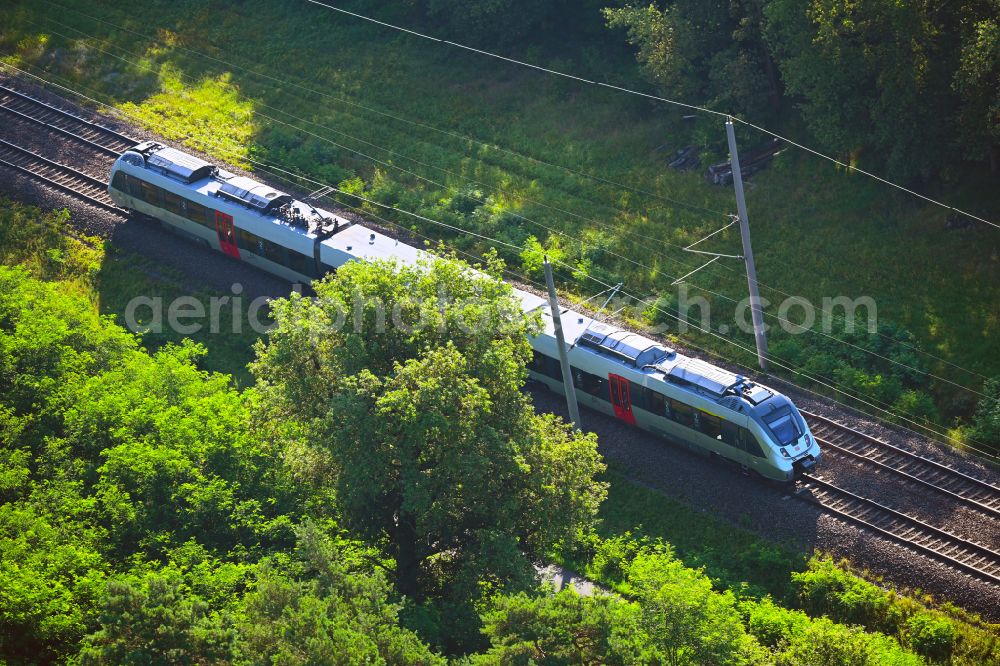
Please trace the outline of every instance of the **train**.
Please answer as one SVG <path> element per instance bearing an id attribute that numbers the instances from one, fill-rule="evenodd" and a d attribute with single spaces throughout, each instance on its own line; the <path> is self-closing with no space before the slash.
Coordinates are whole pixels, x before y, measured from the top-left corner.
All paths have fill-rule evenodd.
<path id="1" fill-rule="evenodd" d="M 566 338 L 575 394 L 582 405 L 701 453 L 736 465 L 742 472 L 778 482 L 790 482 L 814 469 L 821 459 L 820 447 L 793 401 L 778 391 L 697 358 L 686 356 L 653 340 L 568 308 L 559 313 Z M 300 200 L 245 176 L 237 175 L 183 151 L 150 140 L 123 152 L 111 169 L 108 192 L 118 207 L 157 221 L 173 231 L 236 259 L 294 282 L 310 283 L 350 261 L 392 260 L 406 264 L 418 262 L 425 252 L 349 219 Z M 543 326 L 530 340 L 534 354 L 527 370 L 530 380 L 565 396 L 552 314 L 547 299 L 515 287 L 514 292 L 526 314 L 540 313 Z"/>

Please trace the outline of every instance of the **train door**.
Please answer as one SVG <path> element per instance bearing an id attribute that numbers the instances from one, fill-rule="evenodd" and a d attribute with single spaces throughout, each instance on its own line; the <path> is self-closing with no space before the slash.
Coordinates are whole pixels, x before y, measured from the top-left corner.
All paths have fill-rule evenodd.
<path id="1" fill-rule="evenodd" d="M 609 374 L 609 382 L 610 398 L 616 417 L 634 426 L 636 422 L 632 409 L 629 381 L 623 377 L 613 374 Z"/>
<path id="2" fill-rule="evenodd" d="M 235 230 L 232 216 L 219 211 L 215 211 L 215 220 L 219 241 L 221 251 L 230 256 L 238 259 L 240 256 L 236 240 Z"/>
<path id="3" fill-rule="evenodd" d="M 743 455 L 743 461 L 742 463 L 745 468 L 759 470 L 759 468 L 766 468 L 768 462 L 764 452 L 756 437 L 751 431 L 746 428 L 740 428 L 739 434 L 740 438 L 740 445 Z"/>

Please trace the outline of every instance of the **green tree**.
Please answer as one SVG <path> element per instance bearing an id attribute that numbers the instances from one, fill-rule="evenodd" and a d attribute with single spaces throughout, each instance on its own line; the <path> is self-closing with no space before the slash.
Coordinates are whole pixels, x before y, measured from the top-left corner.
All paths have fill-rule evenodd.
<path id="1" fill-rule="evenodd" d="M 410 0 L 425 13 L 435 27 L 442 26 L 448 34 L 473 46 L 494 45 L 507 45 L 522 39 L 555 13 L 553 3 L 530 0 Z"/>
<path id="2" fill-rule="evenodd" d="M 263 403 L 276 418 L 294 419 L 310 446 L 330 453 L 330 476 L 347 525 L 373 543 L 383 543 L 396 564 L 396 588 L 412 600 L 441 599 L 468 604 L 493 588 L 511 584 L 527 587 L 532 579 L 531 561 L 553 545 L 591 527 L 606 486 L 593 479 L 603 469 L 593 436 L 577 433 L 551 416 L 536 416 L 522 391 L 531 350 L 525 335 L 533 324 L 525 320 L 509 286 L 493 275 L 477 274 L 453 260 L 434 259 L 413 267 L 380 262 L 348 264 L 332 279 L 316 284 L 316 299 L 293 298 L 272 303 L 277 325 L 253 366 Z M 348 326 L 331 326 L 348 313 Z"/>
<path id="3" fill-rule="evenodd" d="M 926 662 L 918 655 L 907 652 L 894 640 L 881 634 L 867 633 L 857 628 L 834 623 L 826 617 L 813 620 L 803 626 L 801 630 L 793 635 L 791 642 L 778 654 L 775 663 L 779 666 L 918 666 Z"/>
<path id="4" fill-rule="evenodd" d="M 523 593 L 498 597 L 489 611 L 484 614 L 484 634 L 490 638 L 491 646 L 488 651 L 474 659 L 474 663 L 493 664 L 542 664 L 551 666 L 585 664 L 620 664 L 635 659 L 642 651 L 642 646 L 637 646 L 634 628 L 638 611 L 637 605 L 609 595 L 585 597 L 568 588 L 554 594 L 550 591 L 534 596 Z"/>
<path id="5" fill-rule="evenodd" d="M 710 580 L 701 572 L 688 568 L 666 551 L 640 553 L 629 567 L 628 582 L 637 597 L 640 609 L 638 626 L 649 646 L 649 660 L 674 666 L 685 664 L 749 664 L 760 654 L 761 648 L 745 631 L 732 592 L 719 593 L 714 591 Z"/>
<path id="6" fill-rule="evenodd" d="M 143 549 L 155 550 L 195 538 L 206 546 L 224 553 L 242 543 L 259 552 L 278 546 L 290 546 L 294 542 L 288 515 L 303 498 L 281 463 L 280 439 L 272 441 L 270 432 L 251 418 L 248 397 L 231 388 L 229 377 L 200 371 L 194 364 L 205 351 L 190 342 L 180 346 L 168 346 L 152 356 L 137 351 L 123 357 L 114 369 L 80 380 L 75 386 L 73 406 L 64 413 L 64 437 L 83 458 L 94 461 L 94 489 L 109 536 L 108 541 L 123 558 Z"/>
<path id="7" fill-rule="evenodd" d="M 980 399 L 972 422 L 971 431 L 972 438 L 980 442 L 1000 447 L 1000 377 L 995 377 L 985 383 L 983 390 L 984 397 Z"/>
<path id="8" fill-rule="evenodd" d="M 38 493 L 39 504 L 48 501 L 49 509 L 33 506 L 31 501 L 0 505 L 0 661 L 10 660 L 12 664 L 53 662 L 70 654 L 94 618 L 94 605 L 103 587 L 108 565 L 99 552 L 101 532 L 88 525 L 85 516 L 90 511 L 89 502 L 64 487 Z"/>
<path id="9" fill-rule="evenodd" d="M 807 4 L 797 0 L 771 0 L 765 8 L 765 35 L 779 66 L 788 93 L 801 101 L 800 108 L 804 120 L 825 149 L 854 160 L 865 148 L 870 159 L 896 181 L 930 176 L 949 155 L 949 121 L 955 100 L 949 86 L 954 60 L 948 41 L 942 38 L 942 20 L 927 3 L 900 3 L 889 0 L 811 0 Z"/>
<path id="10" fill-rule="evenodd" d="M 82 664 L 107 665 L 156 665 L 230 662 L 232 655 L 233 633 L 227 618 L 211 611 L 208 603 L 188 587 L 182 574 L 172 567 L 142 575 L 129 575 L 109 582 L 100 605 L 100 629 L 85 638 L 79 657 Z"/>
<path id="11" fill-rule="evenodd" d="M 648 77 L 668 96 L 734 113 L 776 111 L 780 100 L 780 84 L 775 66 L 763 40 L 763 0 L 737 0 L 708 3 L 691 0 L 676 0 L 661 8 L 657 2 L 645 6 L 629 5 L 619 8 L 608 8 L 603 11 L 609 27 L 627 29 L 628 41 L 638 48 L 637 57 Z"/>
<path id="12" fill-rule="evenodd" d="M 977 159 L 988 158 L 994 174 L 1000 170 L 1000 88 L 997 84 L 1000 78 L 1000 3 L 995 0 L 986 0 L 977 8 L 968 12 L 970 16 L 962 25 L 962 41 L 960 63 L 954 78 L 953 86 L 961 98 L 961 106 L 958 119 L 958 127 L 964 154 L 970 158 Z"/>
<path id="13" fill-rule="evenodd" d="M 235 612 L 238 617 L 237 663 L 298 665 L 371 663 L 427 665 L 445 663 L 412 633 L 399 626 L 398 616 L 401 606 L 391 600 L 391 584 L 378 572 L 360 572 L 351 567 L 342 549 L 312 524 L 300 528 L 296 562 L 277 555 L 261 563 L 253 591 L 246 595 Z"/>

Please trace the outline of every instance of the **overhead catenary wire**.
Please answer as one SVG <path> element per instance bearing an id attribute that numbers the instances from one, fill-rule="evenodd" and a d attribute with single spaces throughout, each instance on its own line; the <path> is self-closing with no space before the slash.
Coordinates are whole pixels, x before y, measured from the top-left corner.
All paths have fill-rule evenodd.
<path id="1" fill-rule="evenodd" d="M 392 29 L 406 32 L 427 40 L 459 48 L 485 56 L 580 82 L 586 84 L 599 86 L 708 114 L 728 118 L 762 132 L 841 167 L 872 178 L 884 184 L 919 198 L 934 205 L 947 209 L 988 225 L 1000 229 L 998 224 L 927 196 L 901 185 L 799 143 L 776 132 L 733 115 L 704 107 L 603 82 L 594 81 L 574 75 L 465 45 L 449 40 L 433 37 L 391 24 L 379 21 L 371 17 L 345 10 L 317 0 L 304 0 L 308 3 L 363 20 L 372 22 Z"/>
<path id="2" fill-rule="evenodd" d="M 933 434 L 939 437 L 944 437 L 955 443 L 966 444 L 944 432 L 939 431 L 929 425 L 901 415 L 889 405 L 873 398 L 861 397 L 833 383 L 824 381 L 796 368 L 780 357 L 770 354 L 769 358 L 774 364 L 792 373 L 830 389 L 860 403 L 870 407 L 895 419 L 904 421 Z M 340 193 L 355 197 L 365 202 L 395 211 L 466 233 L 499 245 L 514 248 L 518 247 L 504 241 L 466 230 L 438 221 L 431 220 L 412 212 L 382 204 L 353 193 L 342 191 Z M 715 332 L 697 325 L 692 326 L 697 330 L 734 346 L 748 353 L 753 353 L 751 349 Z M 692 325 L 679 315 L 667 311 L 653 304 L 655 310 L 678 321 Z M 583 271 L 584 276 L 606 288 L 611 288 L 611 285 Z M 578 270 L 571 266 L 559 261 L 553 262 L 571 270 Z M 622 290 L 621 294 L 638 301 L 638 297 Z M 983 443 L 970 440 L 978 444 Z"/>
<path id="3" fill-rule="evenodd" d="M 289 127 L 314 138 L 361 157 L 386 168 L 396 170 L 435 186 L 450 190 L 448 185 L 422 175 L 411 170 L 367 154 L 309 130 L 279 119 L 256 110 L 256 115 L 269 121 Z M 307 119 L 261 102 L 260 107 L 274 111 L 294 120 L 311 125 L 338 134 L 388 153 L 411 161 L 424 167 L 437 169 L 463 181 L 465 179 L 461 175 L 444 168 L 428 164 L 366 140 L 355 137 L 347 133 Z M 566 238 L 577 243 L 582 242 L 570 234 L 513 211 L 507 211 L 511 216 L 539 227 L 552 234 Z M 153 65 L 137 60 L 131 60 L 97 47 L 99 52 L 137 67 L 151 69 Z M 604 252 L 629 263 L 653 271 L 658 269 L 604 247 Z M 600 225 L 600 221 L 523 197 L 518 198 Z M 470 184 L 481 185 L 513 199 L 517 196 L 500 188 L 495 188 L 472 180 Z M 484 205 L 488 202 L 481 197 L 466 194 L 467 197 Z M 107 42 L 70 26 L 65 26 L 101 42 Z M 631 231 L 615 229 L 627 236 L 636 236 Z M 668 260 L 684 265 L 683 261 L 661 255 Z M 139 54 L 133 53 L 119 47 L 115 47 L 138 58 Z M 640 234 L 638 236 L 650 241 L 657 240 Z M 68 39 L 70 38 L 57 31 L 51 32 Z M 722 294 L 706 290 L 715 295 L 725 298 Z M 190 79 L 187 75 L 181 74 L 181 78 Z M 666 273 L 667 278 L 674 277 Z"/>
<path id="4" fill-rule="evenodd" d="M 985 398 L 984 394 L 976 390 L 935 374 L 915 368 L 905 363 L 877 353 L 831 335 L 812 329 L 804 329 L 791 321 L 770 313 L 764 313 L 770 317 L 776 319 L 796 330 L 800 329 L 806 331 L 810 331 L 856 349 L 857 350 L 885 360 L 893 364 L 901 366 L 918 373 L 932 377 L 950 385 L 980 396 Z M 298 127 L 292 124 L 261 114 L 270 120 L 324 140 L 328 140 L 321 136 Z M 650 266 L 619 254 L 612 251 L 606 250 L 609 254 L 617 256 L 628 262 L 652 270 L 656 270 Z M 568 238 L 579 241 L 561 231 L 552 229 L 523 216 L 515 214 L 519 217 L 531 223 L 536 224 L 554 233 L 565 236 Z M 701 290 L 729 301 L 735 304 L 740 303 L 737 300 L 715 291 L 699 287 Z M 101 51 L 116 58 L 137 66 L 142 64 L 116 55 Z M 683 277 L 687 277 L 697 271 L 714 262 L 710 261 L 694 271 Z M 424 216 L 423 221 L 431 223 L 436 222 Z M 507 243 L 507 245 L 513 249 L 521 249 L 515 245 Z M 454 230 L 458 231 L 461 228 L 449 225 Z M 488 237 L 480 235 L 481 239 L 486 240 Z M 299 118 L 290 114 L 285 114 L 297 119 Z M 679 278 L 675 282 L 680 282 L 684 278 Z M 576 268 L 570 266 L 570 269 L 576 271 Z M 238 159 L 246 159 L 244 155 Z M 110 106 L 103 103 L 97 102 L 105 106 Z M 64 88 L 65 89 L 74 92 L 72 89 Z M 97 101 L 92 98 L 87 98 L 93 101 Z M 470 232 L 464 231 L 476 235 L 475 232 Z M 331 141 L 335 145 L 341 145 Z"/>
<path id="5" fill-rule="evenodd" d="M 994 459 L 998 457 L 987 451 L 973 447 L 969 447 L 967 441 L 958 440 L 951 436 L 933 429 L 928 425 L 903 417 L 889 409 L 882 407 L 809 375 L 779 360 L 774 363 L 781 368 L 815 382 L 851 399 L 859 402 L 889 416 L 894 419 L 901 420 L 926 431 L 921 434 L 903 425 L 903 428 L 918 435 L 930 433 L 937 436 L 943 436 L 955 443 L 961 444 L 981 455 Z M 347 204 L 339 200 L 333 200 L 339 205 L 343 205 L 364 215 L 372 217 L 403 230 L 413 232 L 393 221 L 375 214 L 370 211 Z M 749 372 L 753 370 L 722 356 L 718 353 L 696 344 L 686 339 L 685 344 L 707 355 L 744 368 Z M 849 406 L 827 395 L 819 394 L 805 386 L 796 386 L 801 390 L 845 407 Z M 582 305 L 600 295 L 612 290 L 620 290 L 623 285 L 620 283 L 614 286 L 607 286 L 601 291 L 578 304 Z M 537 288 L 542 289 L 544 285 L 519 273 L 511 271 L 505 271 L 518 278 L 530 282 Z M 689 323 L 678 315 L 654 306 L 656 310 L 680 322 Z M 753 350 L 725 338 L 720 338 L 730 343 L 749 353 Z M 693 327 L 701 332 L 709 334 L 715 337 L 722 337 L 713 332 L 696 325 Z M 495 238 L 491 238 L 490 242 L 510 247 L 516 247 Z M 456 251 L 472 258 L 477 258 L 476 255 L 460 250 Z M 616 316 L 622 312 L 627 305 L 613 312 L 610 316 Z M 285 181 L 294 182 L 275 173 L 270 172 L 274 176 Z M 587 278 L 597 281 L 601 285 L 607 284 L 588 274 Z M 634 300 L 638 298 L 623 291 L 621 293 Z M 596 314 L 589 318 L 593 321 L 600 313 L 599 309 Z M 433 241 L 430 237 L 417 235 L 428 240 Z M 392 208 L 399 212 L 408 213 L 398 208 Z M 268 173 L 267 168 L 260 168 L 263 172 Z M 358 196 L 352 193 L 348 196 Z M 329 193 L 323 196 L 330 197 Z M 571 268 L 566 264 L 561 265 Z M 600 308 L 606 307 L 607 303 Z"/>
<path id="6" fill-rule="evenodd" d="M 540 165 L 555 168 L 578 177 L 611 186 L 712 215 L 725 216 L 724 212 L 673 198 L 628 184 L 606 178 L 533 156 L 467 135 L 408 118 L 397 113 L 392 113 L 336 95 L 309 87 L 288 78 L 281 78 L 178 44 L 174 47 L 193 55 L 233 68 L 241 70 L 282 85 L 289 85 L 298 89 L 416 127 L 425 129 L 466 142 L 476 143 L 485 148 L 493 150 Z M 148 39 L 153 37 L 81 11 L 75 8 L 65 6 L 51 0 L 43 0 L 50 5 L 54 5 L 124 32 Z M 47 17 L 51 21 L 68 28 L 51 17 Z M 71 28 L 85 34 L 76 28 Z"/>
<path id="7" fill-rule="evenodd" d="M 436 220 L 408 211 L 372 200 L 352 192 L 347 192 L 325 184 L 320 181 L 312 180 L 315 184 L 323 185 L 331 190 L 335 190 L 345 195 L 363 200 L 367 203 L 415 217 L 424 221 L 438 225 L 519 251 L 519 246 Z M 940 433 L 928 426 L 900 416 L 889 409 L 885 409 L 838 387 L 811 376 L 806 373 L 796 369 L 778 357 L 774 357 L 778 362 L 779 366 L 792 372 L 831 389 L 878 410 L 902 419 L 937 435 L 953 439 L 949 435 Z M 52 84 L 59 88 L 104 107 L 115 108 L 95 98 L 82 94 L 71 88 L 57 84 Z M 698 330 L 731 344 L 745 351 L 749 349 L 712 331 L 698 326 L 693 326 Z M 606 287 L 611 287 L 606 283 L 575 267 L 560 261 L 559 264 L 575 272 L 579 272 L 589 279 L 593 280 Z M 1 63 L 45 83 L 51 83 L 45 79 L 15 67 Z M 667 312 L 658 306 L 654 305 L 654 309 L 675 319 L 683 321 L 678 315 Z M 638 298 L 623 291 L 622 293 L 631 298 Z M 285 172 L 300 178 L 301 176 L 285 170 Z M 244 156 L 237 155 L 241 159 L 248 159 Z M 222 148 L 231 153 L 231 149 Z"/>
<path id="8" fill-rule="evenodd" d="M 981 392 L 948 379 L 926 371 L 920 370 L 902 362 L 866 349 L 852 343 L 819 331 L 812 329 L 805 329 L 784 318 L 767 312 L 766 315 L 780 321 L 796 330 L 800 329 L 806 331 L 810 331 L 851 347 L 857 350 L 885 360 L 891 363 L 934 378 L 948 384 L 980 396 L 985 397 Z M 320 135 L 314 133 L 287 122 L 274 118 L 265 114 L 258 114 L 265 118 L 322 140 L 328 141 L 332 144 L 347 150 L 351 149 Z M 568 238 L 582 244 L 580 240 L 568 235 L 564 232 L 552 228 L 519 214 L 514 213 L 513 215 L 530 223 L 535 224 L 551 232 Z M 610 254 L 638 266 L 643 267 L 649 270 L 657 270 L 647 264 L 635 260 L 610 250 L 604 250 Z M 706 292 L 736 304 L 740 304 L 737 300 L 715 291 L 702 287 L 698 287 Z M 135 66 L 142 67 L 143 63 L 130 60 L 108 52 L 101 49 L 96 49 L 101 52 Z M 713 263 L 714 260 L 708 262 L 697 268 L 681 278 L 677 278 L 672 284 L 675 284 Z M 366 156 L 376 162 L 389 167 L 400 168 L 372 157 Z M 281 112 L 286 115 L 300 121 L 307 122 L 300 118 L 286 112 Z M 435 221 L 423 216 L 423 221 L 431 223 Z M 443 185 L 429 179 L 423 178 L 423 179 L 443 187 Z M 521 249 L 516 246 L 511 244 L 506 244 L 515 249 Z M 710 236 L 723 230 L 723 228 L 709 235 Z M 461 228 L 452 226 L 453 231 Z M 413 173 L 404 169 L 402 170 L 408 173 Z M 486 236 L 479 236 L 485 240 Z M 92 101 L 97 101 L 92 98 L 88 98 Z M 576 270 L 576 269 L 570 266 L 571 270 Z M 105 106 L 110 106 L 105 104 L 98 102 Z M 413 175 L 420 177 L 417 173 Z M 244 156 L 239 159 L 246 159 Z M 73 92 L 71 89 L 65 89 Z"/>
<path id="9" fill-rule="evenodd" d="M 718 255 L 715 256 L 704 264 L 698 267 L 686 274 L 674 280 L 671 284 L 672 286 L 682 282 L 692 275 L 707 267 L 724 256 L 732 256 L 730 255 Z"/>
<path id="10" fill-rule="evenodd" d="M 931 377 L 960 389 L 964 390 L 982 397 L 986 396 L 979 391 L 933 373 L 915 368 L 910 365 L 823 332 L 808 328 L 804 328 L 787 319 L 771 313 L 763 313 L 768 317 L 775 319 L 793 330 L 800 330 L 823 336 L 867 354 L 877 357 L 888 362 Z M 276 123 L 281 124 L 345 150 L 352 151 L 376 163 L 386 167 L 396 169 L 422 180 L 441 187 L 446 187 L 445 185 L 404 168 L 357 151 L 316 133 L 293 124 L 257 111 L 257 115 Z M 582 245 L 582 241 L 562 231 L 539 222 L 521 214 L 511 212 L 513 216 Z M 624 261 L 651 271 L 658 270 L 650 265 L 605 248 L 605 252 Z M 674 280 L 671 286 L 683 281 L 700 270 L 714 263 L 714 259 L 698 267 L 678 279 L 665 273 L 666 277 Z M 101 49 L 96 50 L 134 66 L 143 67 L 144 63 L 128 59 Z M 703 291 L 738 305 L 738 300 L 716 291 L 702 287 L 697 287 Z M 264 105 L 267 108 L 272 109 L 298 121 L 313 124 L 317 124 L 285 111 Z M 725 255 L 694 250 L 688 250 L 696 253 L 739 258 L 739 255 Z M 728 228 L 730 224 L 703 238 L 704 240 Z M 485 200 L 475 197 L 470 197 L 484 204 Z M 364 142 L 381 149 L 388 150 L 369 142 Z M 152 65 L 144 64 L 148 69 Z M 76 30 L 82 34 L 87 34 L 82 31 Z M 427 217 L 423 221 L 430 221 Z"/>
<path id="11" fill-rule="evenodd" d="M 279 113 L 290 118 L 342 136 L 427 168 L 438 170 L 467 184 L 477 185 L 511 198 L 526 202 L 613 230 L 616 234 L 674 247 L 681 247 L 672 243 L 627 229 L 556 206 L 511 192 L 501 187 L 469 179 L 449 169 L 428 163 L 315 121 L 303 118 L 261 102 L 260 107 Z M 300 128 L 258 111 L 256 115 L 277 123 L 284 124 L 341 149 L 385 167 L 399 171 L 427 183 L 446 189 L 451 189 L 448 185 L 392 163 L 377 158 L 306 129 Z M 150 64 L 142 62 L 140 55 L 113 44 L 116 48 L 132 55 L 140 60 L 132 60 L 99 48 L 99 52 L 140 68 L 153 69 Z M 546 226 L 519 213 L 510 212 L 514 217 L 536 225 L 553 234 L 573 238 L 561 230 Z M 49 18 L 54 23 L 106 44 L 110 42 Z M 630 258 L 608 249 L 604 251 L 623 260 L 633 262 Z M 667 260 L 684 265 L 683 261 L 658 253 Z M 480 197 L 466 194 L 469 198 L 482 203 L 487 202 Z M 684 206 L 691 206 L 683 202 L 667 198 L 673 203 Z M 67 39 L 71 38 L 52 29 L 52 33 Z M 191 79 L 182 73 L 181 78 Z"/>
<path id="12" fill-rule="evenodd" d="M 335 99 L 344 103 L 368 110 L 372 112 L 376 113 L 418 126 L 424 127 L 438 132 L 466 140 L 479 141 L 462 135 L 437 128 L 428 124 L 413 121 L 391 114 L 387 113 L 334 96 L 307 87 L 285 79 L 279 79 L 252 69 L 246 68 L 221 59 L 216 58 L 210 55 L 202 53 L 186 47 L 180 46 L 182 50 L 229 66 L 237 68 L 268 79 L 274 81 L 278 81 L 284 83 L 290 83 L 294 86 L 299 88 L 331 99 Z M 551 163 L 505 149 L 501 147 L 491 145 L 490 147 L 496 148 L 502 151 L 539 163 L 559 168 L 586 178 L 617 185 L 626 189 L 663 199 L 680 205 L 698 208 L 697 206 L 652 193 L 641 190 L 619 183 L 617 183 L 568 168 L 564 166 Z M 977 377 L 981 379 L 987 379 L 986 376 L 973 370 L 969 369 L 940 357 L 894 337 L 891 337 L 877 330 L 871 333 L 875 335 L 911 350 L 917 353 L 934 359 L 948 366 L 966 373 Z M 64 8 L 96 21 L 106 24 L 136 35 L 143 36 L 143 34 L 124 27 L 90 15 L 75 9 L 66 7 L 50 0 L 49 4 L 53 4 Z M 811 329 L 806 329 L 814 334 L 823 335 L 829 338 L 854 347 L 859 350 L 869 354 L 873 354 L 885 360 L 899 364 L 898 362 L 876 353 L 830 335 Z M 579 215 L 571 211 L 569 211 L 540 202 L 534 202 L 544 207 L 577 217 L 581 219 L 587 220 L 600 224 L 598 220 Z M 926 374 L 933 377 L 941 379 L 947 383 L 951 384 L 959 388 L 972 391 L 969 387 L 938 377 L 932 373 L 907 366 L 910 369 L 922 374 Z M 618 230 L 629 236 L 634 236 L 646 238 L 670 246 L 674 246 L 670 242 L 659 239 L 653 239 L 642 234 L 636 234 L 628 230 Z M 777 288 L 758 281 L 758 285 L 786 297 L 791 297 L 791 295 Z M 740 277 L 734 269 L 724 264 L 718 264 L 723 268 L 733 274 L 734 279 Z M 84 32 L 76 28 L 62 24 L 50 18 L 54 22 L 74 30 L 88 36 L 93 37 L 93 35 L 88 35 Z M 850 324 L 846 321 L 846 316 L 840 316 L 838 319 L 846 325 Z M 399 28 L 394 26 L 376 20 L 375 22 L 388 27 Z M 690 252 L 714 255 L 715 253 L 711 253 L 693 250 L 689 250 Z M 317 124 L 312 121 L 298 119 L 311 124 Z M 424 165 L 430 168 L 440 168 L 433 165 Z M 277 108 L 276 110 L 287 115 L 291 115 Z M 775 317 L 775 315 L 765 312 L 766 316 Z M 698 287 L 710 293 L 715 293 L 702 287 Z M 341 132 L 327 128 L 327 130 L 345 134 Z M 347 12 L 360 18 L 364 18 L 359 15 Z M 379 146 L 375 146 L 382 150 L 389 150 Z M 785 320 L 789 325 L 796 326 L 796 325 Z M 737 257 L 739 255 L 726 255 L 724 256 Z M 685 263 L 675 259 L 669 259 L 681 263 Z M 403 155 L 402 158 L 413 159 Z M 447 170 L 442 170 L 448 173 L 454 173 Z M 424 164 L 418 161 L 412 160 L 419 164 Z M 484 184 L 471 181 L 476 184 L 482 185 Z M 706 211 L 713 212 L 708 209 L 701 208 Z M 350 137 L 356 140 L 363 141 L 354 137 Z M 351 149 L 344 147 L 345 151 Z M 609 253 L 616 254 L 610 250 Z M 625 261 L 630 261 L 626 257 Z M 445 40 L 435 40 L 438 41 L 447 41 Z M 319 5 L 324 3 L 315 3 Z M 428 38 L 432 40 L 437 38 Z M 497 189 L 502 193 L 504 191 Z M 743 122 L 736 118 L 737 121 Z M 487 146 L 484 142 L 482 145 Z M 113 54 L 109 54 L 116 58 Z M 699 107 L 691 107 L 694 108 L 701 108 Z M 488 185 L 483 186 L 490 187 Z"/>
<path id="13" fill-rule="evenodd" d="M 901 415 L 890 405 L 870 396 L 861 396 L 838 385 L 813 376 L 801 369 L 797 369 L 787 360 L 772 354 L 769 358 L 779 367 L 818 384 L 887 415 L 910 424 L 938 437 L 942 437 L 956 443 L 968 446 L 968 441 L 985 446 L 983 443 L 970 439 L 966 441 L 959 440 L 945 432 L 939 431 L 927 423 L 923 423 Z M 322 185 L 347 196 L 357 198 L 361 201 L 465 233 L 497 245 L 514 249 L 519 247 L 505 241 L 450 225 L 398 207 L 380 203 L 358 194 L 344 191 L 309 177 L 304 177 L 272 165 L 267 165 L 318 185 Z M 670 312 L 654 304 L 653 309 L 667 316 L 691 326 L 701 332 L 734 346 L 747 353 L 753 353 L 752 349 L 711 330 L 689 322 L 678 314 Z M 621 283 L 614 286 L 590 274 L 559 260 L 554 260 L 553 263 L 570 270 L 580 272 L 590 280 L 605 288 L 618 290 L 625 296 L 635 301 L 642 301 L 638 297 L 623 290 Z M 814 394 L 819 395 L 805 387 L 799 387 Z M 994 455 L 982 450 L 978 450 L 986 455 Z"/>

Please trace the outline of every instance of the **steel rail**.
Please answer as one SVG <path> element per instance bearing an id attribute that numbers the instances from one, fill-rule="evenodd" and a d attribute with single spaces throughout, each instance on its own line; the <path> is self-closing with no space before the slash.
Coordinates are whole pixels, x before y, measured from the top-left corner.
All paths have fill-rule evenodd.
<path id="1" fill-rule="evenodd" d="M 993 517 L 1000 518 L 1000 488 L 942 463 L 884 441 L 828 418 L 802 410 L 814 435 L 823 446 L 884 471 L 898 475 L 906 480 L 931 489 Z M 837 442 L 823 432 L 823 428 L 848 437 L 848 442 Z M 872 457 L 873 452 L 886 456 L 886 462 Z M 845 444 L 865 446 L 861 450 Z"/>
<path id="2" fill-rule="evenodd" d="M 139 141 L 96 122 L 92 121 L 21 92 L 0 84 L 0 93 L 8 95 L 27 103 L 27 107 L 23 106 L 16 108 L 5 103 L 0 103 L 0 109 L 17 116 L 24 120 L 36 123 L 63 135 L 82 142 L 104 153 L 115 156 L 140 142 Z M 101 143 L 91 138 L 86 137 L 71 128 L 54 124 L 43 117 L 47 114 L 55 116 L 103 136 L 110 137 L 110 142 Z M 30 113 L 33 108 L 39 115 Z"/>
<path id="3" fill-rule="evenodd" d="M 117 213 L 125 213 L 125 211 L 116 205 L 106 193 L 107 182 L 73 168 L 48 159 L 20 146 L 0 139 L 0 164 L 18 171 L 32 178 L 42 181 L 55 188 L 86 200 L 92 204 Z M 104 196 L 90 191 L 86 191 L 83 187 L 96 190 Z"/>
<path id="4" fill-rule="evenodd" d="M 796 497 L 815 504 L 836 516 L 859 525 L 967 573 L 972 574 L 996 585 L 1000 585 L 1000 554 L 984 545 L 968 540 L 918 519 L 842 488 L 814 475 L 805 475 L 803 484 L 794 493 Z M 816 490 L 811 494 L 804 494 L 807 489 Z"/>

